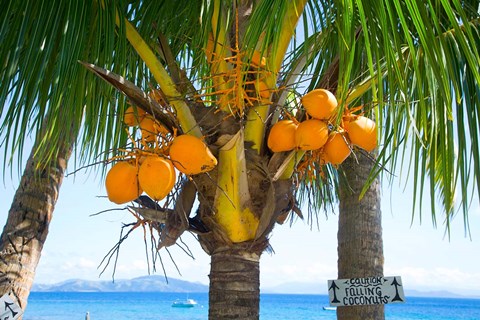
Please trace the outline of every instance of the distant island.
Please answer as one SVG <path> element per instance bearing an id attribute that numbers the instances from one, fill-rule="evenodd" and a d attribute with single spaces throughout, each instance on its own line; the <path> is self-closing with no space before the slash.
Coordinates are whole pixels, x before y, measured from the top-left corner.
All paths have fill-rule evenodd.
<path id="1" fill-rule="evenodd" d="M 59 283 L 51 284 L 34 284 L 31 291 L 34 292 L 208 292 L 208 286 L 200 283 L 191 282 L 172 278 L 167 278 L 157 275 L 145 276 L 130 279 L 120 279 L 113 281 L 94 281 L 75 279 L 67 280 Z"/>
<path id="2" fill-rule="evenodd" d="M 34 292 L 169 292 L 190 293 L 197 292 L 206 293 L 209 289 L 207 285 L 197 282 L 192 282 L 168 277 L 168 283 L 165 277 L 158 275 L 151 275 L 128 279 L 120 279 L 113 281 L 99 280 L 95 281 L 76 279 L 72 279 L 53 284 L 34 284 L 31 291 Z M 313 294 L 326 295 L 328 294 L 326 286 L 318 283 L 302 283 L 292 282 L 270 287 L 261 288 L 261 293 L 268 294 Z M 447 291 L 429 291 L 405 290 L 405 295 L 413 297 L 428 297 L 451 298 L 480 298 L 480 296 L 467 296 L 454 293 Z"/>

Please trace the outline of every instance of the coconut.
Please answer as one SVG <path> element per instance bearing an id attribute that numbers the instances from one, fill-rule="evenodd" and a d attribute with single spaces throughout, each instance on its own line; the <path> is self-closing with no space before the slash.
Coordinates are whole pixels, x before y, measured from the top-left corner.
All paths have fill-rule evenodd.
<path id="1" fill-rule="evenodd" d="M 271 90 L 269 89 L 267 85 L 264 81 L 259 80 L 255 82 L 255 87 L 258 95 L 262 98 L 266 99 L 270 98 L 271 94 Z"/>
<path id="2" fill-rule="evenodd" d="M 377 134 L 376 125 L 374 121 L 366 117 L 362 116 L 358 116 L 353 121 L 347 122 L 345 126 L 350 140 L 353 144 L 367 151 L 372 151 L 376 148 L 377 144 Z"/>
<path id="3" fill-rule="evenodd" d="M 174 138 L 169 150 L 169 156 L 176 168 L 183 173 L 191 175 L 211 171 L 217 164 L 217 160 L 213 155 L 206 144 L 200 139 L 191 135 L 183 134 L 185 135 L 180 135 Z"/>
<path id="4" fill-rule="evenodd" d="M 345 137 L 342 133 L 338 132 L 333 132 L 330 136 L 323 148 L 325 160 L 332 164 L 337 165 L 341 164 L 350 154 L 351 150 Z"/>
<path id="5" fill-rule="evenodd" d="M 143 192 L 138 182 L 137 171 L 137 166 L 125 161 L 116 163 L 108 172 L 106 178 L 105 183 L 108 199 L 114 203 L 121 204 L 137 199 L 141 194 Z"/>
<path id="6" fill-rule="evenodd" d="M 146 116 L 146 112 L 142 109 L 131 106 L 125 110 L 124 117 L 124 123 L 128 126 L 135 126 L 139 124 L 144 118 Z"/>
<path id="7" fill-rule="evenodd" d="M 273 125 L 270 131 L 267 142 L 268 146 L 272 152 L 280 152 L 293 150 L 296 146 L 295 139 L 295 132 L 297 128 L 297 124 L 293 121 L 289 120 L 281 120 Z"/>
<path id="8" fill-rule="evenodd" d="M 139 169 L 138 175 L 138 179 L 141 187 L 145 192 L 149 196 L 156 201 L 161 200 L 167 196 L 175 185 L 176 179 L 175 169 L 171 161 L 158 156 L 147 156 L 144 160 Z"/>
<path id="9" fill-rule="evenodd" d="M 322 120 L 329 119 L 334 113 L 336 109 L 338 104 L 336 99 L 334 95 L 329 91 L 325 89 L 316 89 L 309 92 L 301 98 L 301 102 L 307 113 L 313 118 Z"/>
<path id="10" fill-rule="evenodd" d="M 251 59 L 251 64 L 258 67 L 265 67 L 266 65 L 266 58 L 261 56 L 261 53 L 257 50 L 255 50 Z"/>
<path id="11" fill-rule="evenodd" d="M 150 116 L 146 116 L 140 123 L 140 128 L 142 133 L 142 137 L 144 141 L 149 142 L 153 142 L 155 141 L 158 134 L 164 134 L 164 135 L 168 133 L 168 130 L 152 117 Z"/>
<path id="12" fill-rule="evenodd" d="M 327 142 L 328 136 L 328 127 L 326 123 L 320 120 L 315 119 L 312 119 L 301 122 L 298 126 L 295 132 L 295 143 L 297 147 L 303 150 L 315 150 L 320 148 Z"/>

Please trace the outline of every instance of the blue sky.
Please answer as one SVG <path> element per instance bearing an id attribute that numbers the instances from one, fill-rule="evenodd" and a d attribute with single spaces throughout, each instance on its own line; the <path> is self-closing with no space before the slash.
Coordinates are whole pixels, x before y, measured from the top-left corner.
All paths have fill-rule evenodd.
<path id="1" fill-rule="evenodd" d="M 480 224 L 480 210 L 477 199 L 470 209 L 470 224 L 472 240 L 465 236 L 462 217 L 458 215 L 453 222 L 451 240 L 445 237 L 441 217 L 437 229 L 433 229 L 429 212 L 424 212 L 422 225 L 417 218 L 411 226 L 411 190 L 403 191 L 397 186 L 384 186 L 382 202 L 385 266 L 385 276 L 402 276 L 405 290 L 446 290 L 461 294 L 480 295 Z M 125 210 L 117 210 L 94 216 L 90 216 L 105 209 L 120 208 L 101 196 L 106 194 L 101 179 L 93 173 L 87 174 L 81 172 L 74 176 L 68 176 L 64 181 L 35 279 L 36 283 L 52 283 L 74 278 L 97 280 L 110 280 L 113 270 L 111 266 L 100 276 L 99 262 L 118 239 L 122 223 L 132 222 L 134 218 Z M 261 259 L 261 283 L 264 288 L 290 282 L 308 283 L 318 285 L 319 291 L 326 291 L 326 280 L 336 278 L 337 248 L 336 238 L 337 226 L 337 215 L 329 215 L 328 220 L 322 212 L 319 216 L 320 231 L 299 220 L 292 227 L 285 225 L 276 227 L 271 238 L 274 254 L 264 253 Z M 181 272 L 180 276 L 166 251 L 161 254 L 168 276 L 208 284 L 209 258 L 202 250 L 192 235 L 186 234 L 183 238 L 195 256 L 195 261 L 178 248 L 173 247 L 169 250 Z M 148 274 L 143 239 L 143 232 L 139 227 L 121 247 L 115 279 L 136 277 Z M 9 174 L 0 186 L 0 225 L 4 224 L 18 181 L 15 175 L 12 179 Z M 156 274 L 163 275 L 161 265 L 157 264 Z"/>

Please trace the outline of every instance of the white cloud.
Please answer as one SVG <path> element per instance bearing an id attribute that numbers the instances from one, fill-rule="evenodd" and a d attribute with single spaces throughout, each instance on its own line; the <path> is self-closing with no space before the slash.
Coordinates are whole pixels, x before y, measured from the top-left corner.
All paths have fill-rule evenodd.
<path id="1" fill-rule="evenodd" d="M 66 270 L 73 270 L 71 269 L 77 270 L 88 269 L 86 270 L 96 269 L 98 263 L 88 258 L 84 257 L 77 257 L 79 258 L 74 258 L 66 261 L 61 267 L 61 269 Z"/>
<path id="2" fill-rule="evenodd" d="M 302 283 L 322 283 L 330 279 L 335 279 L 337 274 L 336 265 L 331 265 L 318 262 L 311 262 L 307 264 L 301 263 L 279 263 L 274 261 L 270 261 L 263 263 L 261 262 L 261 266 L 260 273 L 262 286 L 269 287 L 279 285 L 285 283 L 297 282 Z"/>
<path id="3" fill-rule="evenodd" d="M 385 269 L 385 275 L 390 276 L 398 275 L 402 277 L 402 281 L 406 290 L 410 289 L 433 290 L 446 290 L 458 293 L 462 293 L 462 291 L 474 291 L 480 294 L 480 272 L 465 272 L 458 268 L 452 268 L 438 267 L 434 268 L 412 267 L 401 267 L 403 268 L 389 269 Z"/>

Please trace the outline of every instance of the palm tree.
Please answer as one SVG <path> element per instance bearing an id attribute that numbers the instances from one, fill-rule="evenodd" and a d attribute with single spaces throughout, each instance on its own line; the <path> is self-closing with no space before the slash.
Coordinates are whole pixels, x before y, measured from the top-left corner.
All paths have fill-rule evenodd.
<path id="1" fill-rule="evenodd" d="M 40 163 L 36 156 L 38 144 L 34 146 L 25 167 L 24 172 L 8 213 L 6 224 L 0 238 L 0 291 L 2 295 L 9 294 L 21 308 L 25 309 L 35 273 L 48 232 L 53 213 L 63 179 L 72 150 L 74 141 L 65 140 L 58 148 L 58 152 L 53 160 L 47 163 Z"/>
<path id="2" fill-rule="evenodd" d="M 468 204 L 478 188 L 478 171 L 473 169 L 478 159 L 478 149 L 475 145 L 478 138 L 477 116 L 479 103 L 478 96 L 479 81 L 478 58 L 478 12 L 479 2 L 462 2 L 463 12 L 459 10 L 460 6 L 451 7 L 438 3 L 418 3 L 414 0 L 403 3 L 380 3 L 376 6 L 358 6 L 360 20 L 376 20 L 386 12 L 395 12 L 392 21 L 390 39 L 386 41 L 384 46 L 370 43 L 369 39 L 378 39 L 373 31 L 364 38 L 367 48 L 364 58 L 370 66 L 379 70 L 374 73 L 380 85 L 372 84 L 371 99 L 362 98 L 365 103 L 378 102 L 378 107 L 370 109 L 380 125 L 383 137 L 377 164 L 365 159 L 365 155 L 360 154 L 356 162 L 351 158 L 344 163 L 342 176 L 349 183 L 340 185 L 340 211 L 338 237 L 339 253 L 338 270 L 339 278 L 364 277 L 370 274 L 383 274 L 383 260 L 381 218 L 377 175 L 381 174 L 392 181 L 394 169 L 408 167 L 407 178 L 413 174 L 414 186 L 414 200 L 412 212 L 416 212 L 416 205 L 420 202 L 419 211 L 421 215 L 423 193 L 429 183 L 433 223 L 436 224 L 437 196 L 440 200 L 447 230 L 456 210 L 462 208 L 466 230 L 468 226 Z M 364 306 L 358 307 L 338 308 L 337 319 L 384 319 L 383 306 Z M 388 46 L 404 57 L 399 59 L 388 53 Z M 405 28 L 412 32 L 404 39 Z M 453 197 L 458 192 L 462 194 L 461 199 Z M 463 41 L 461 35 L 465 35 L 471 40 Z M 471 145 L 465 137 L 471 134 Z M 460 25 L 451 19 L 456 16 Z M 469 173 L 476 187 L 469 181 Z M 396 72 L 400 77 L 393 76 Z M 426 182 L 428 176 L 431 182 Z"/>
<path id="3" fill-rule="evenodd" d="M 379 3 L 375 1 L 185 1 L 98 2 L 73 4 L 61 1 L 48 8 L 36 3 L 11 3 L 1 15 L 3 23 L 0 36 L 7 45 L 0 47 L 2 85 L 0 92 L 1 105 L 12 95 L 11 108 L 1 110 L 5 118 L 2 132 L 18 137 L 10 145 L 13 149 L 24 140 L 18 133 L 30 126 L 40 131 L 40 119 L 47 115 L 49 135 L 38 154 L 48 160 L 67 123 L 83 124 L 80 146 L 84 162 L 131 156 L 141 151 L 151 154 L 158 151 L 132 149 L 121 122 L 126 106 L 122 96 L 113 94 L 104 83 L 93 79 L 93 75 L 100 76 L 125 94 L 132 104 L 153 116 L 166 130 L 162 137 L 169 145 L 174 136 L 186 134 L 202 138 L 217 159 L 219 164 L 210 172 L 185 176 L 160 208 L 143 198 L 132 210 L 140 225 L 148 226 L 160 239 L 159 247 L 171 245 L 186 230 L 197 231 L 202 248 L 212 257 L 210 280 L 210 319 L 259 319 L 259 257 L 268 246 L 268 237 L 276 222 L 292 211 L 299 212 L 298 204 L 307 199 L 313 209 L 320 209 L 340 199 L 339 276 L 352 277 L 382 272 L 383 258 L 366 256 L 361 260 L 373 259 L 376 267 L 356 261 L 344 268 L 350 251 L 361 239 L 372 237 L 367 222 L 372 220 L 375 240 L 381 239 L 379 209 L 367 210 L 380 198 L 373 178 L 402 161 L 408 147 L 413 149 L 412 166 L 421 201 L 424 179 L 430 176 L 430 192 L 442 199 L 448 223 L 455 209 L 453 198 L 457 185 L 462 191 L 460 202 L 466 216 L 469 198 L 480 186 L 477 118 L 479 71 L 477 1 L 451 4 L 433 0 L 426 4 L 413 1 Z M 316 88 L 327 88 L 335 93 L 340 106 L 329 124 L 330 130 L 339 128 L 343 114 L 350 111 L 375 116 L 381 143 L 377 161 L 356 148 L 350 164 L 335 166 L 318 162 L 321 152 L 302 151 L 272 152 L 267 146 L 268 131 L 280 119 L 304 120 L 306 115 L 297 98 Z M 383 318 L 383 312 L 378 306 L 352 310 L 353 317 L 338 316 L 350 319 Z M 49 52 L 61 52 L 58 61 L 48 68 L 42 63 Z M 358 224 L 358 233 L 343 234 L 350 223 Z M 190 214 L 196 197 L 200 203 L 196 215 Z M 471 146 L 466 140 L 465 123 L 470 126 Z M 453 129 L 459 137 L 458 151 L 454 149 Z M 453 101 L 466 109 L 456 108 L 457 116 L 453 122 Z M 60 103 L 72 106 L 59 116 Z M 20 121 L 25 114 L 34 116 L 32 121 Z M 157 93 L 157 101 L 146 95 L 148 91 Z"/>
<path id="4" fill-rule="evenodd" d="M 25 8 L 19 7 L 14 3 L 9 3 L 2 14 L 3 22 L 1 29 L 2 39 L 11 44 L 10 48 L 2 47 L 1 90 L 1 145 L 5 152 L 3 159 L 3 172 L 5 173 L 17 151 L 19 163 L 21 163 L 24 144 L 32 135 L 35 142 L 28 159 L 18 188 L 13 199 L 6 223 L 0 238 L 0 295 L 8 294 L 21 308 L 25 309 L 35 273 L 47 235 L 67 165 L 78 135 L 84 106 L 90 98 L 85 98 L 85 92 L 96 92 L 101 95 L 100 101 L 111 95 L 111 88 L 92 87 L 85 81 L 86 71 L 79 68 L 80 78 L 62 78 L 57 76 L 59 68 L 69 65 L 70 71 L 76 70 L 75 64 L 66 61 L 82 50 L 95 53 L 96 58 L 107 62 L 112 48 L 103 43 L 91 42 L 98 26 L 94 22 L 87 24 L 88 28 L 76 28 L 80 35 L 67 31 L 68 22 L 80 11 L 72 5 L 66 10 L 68 3 L 58 2 L 57 10 L 46 23 L 38 23 L 36 14 L 51 14 L 51 8 L 45 7 L 40 3 Z M 44 44 L 48 41 L 54 50 L 50 50 L 31 37 L 36 31 L 42 34 Z M 71 56 L 66 57 L 65 50 L 58 49 L 66 46 L 70 49 L 76 40 L 78 45 Z M 90 124 L 95 123 L 97 115 L 88 110 L 83 114 L 91 119 Z M 64 121 L 62 128 L 57 131 L 56 121 Z M 92 130 L 87 124 L 83 130 Z M 22 17 L 22 19 L 14 21 L 13 17 Z M 102 54 L 106 48 L 105 60 Z M 92 6 L 84 9 L 95 10 Z M 19 38 L 18 30 L 23 30 Z M 18 40 L 21 45 L 14 45 Z M 93 15 L 95 21 L 99 16 Z"/>

